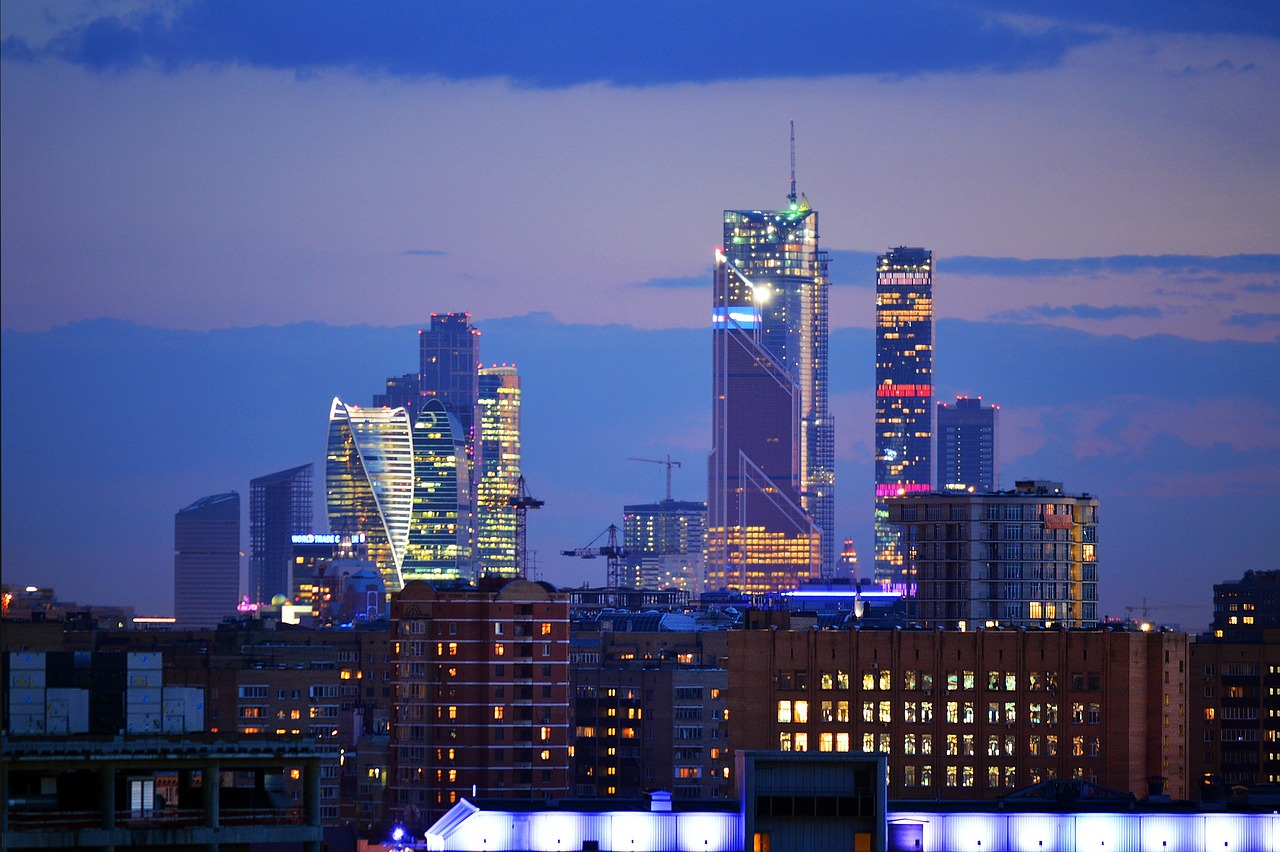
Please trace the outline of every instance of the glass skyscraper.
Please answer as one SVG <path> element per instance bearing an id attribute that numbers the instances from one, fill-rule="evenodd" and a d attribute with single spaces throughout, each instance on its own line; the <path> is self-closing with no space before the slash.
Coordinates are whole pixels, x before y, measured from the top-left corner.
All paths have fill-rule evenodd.
<path id="1" fill-rule="evenodd" d="M 707 534 L 707 589 L 731 588 L 750 593 L 791 589 L 817 575 L 821 559 L 820 531 L 801 504 L 800 433 L 802 392 L 798 380 L 782 359 L 764 345 L 766 323 L 762 315 L 762 302 L 774 293 L 768 282 L 762 282 L 759 289 L 723 252 L 717 252 L 714 275 L 713 342 L 713 433 L 709 467 Z"/>
<path id="2" fill-rule="evenodd" d="M 307 464 L 253 479 L 250 483 L 250 503 L 249 520 L 250 534 L 249 595 L 255 603 L 269 603 L 276 594 L 292 597 L 292 584 L 290 574 L 293 535 L 313 532 L 313 464 Z"/>
<path id="3" fill-rule="evenodd" d="M 409 414 L 402 408 L 362 408 L 334 398 L 331 405 L 326 461 L 326 500 L 330 529 L 335 533 L 348 538 L 364 534 L 369 559 L 376 564 L 389 594 L 403 588 L 401 569 L 407 546 L 414 491 L 414 453 Z"/>
<path id="4" fill-rule="evenodd" d="M 932 480 L 933 253 L 923 248 L 897 247 L 877 257 L 876 298 L 875 512 L 875 579 L 882 583 L 910 582 L 908 563 L 901 545 L 901 531 L 889 524 L 886 497 L 932 491 Z"/>
<path id="5" fill-rule="evenodd" d="M 465 521 L 469 508 L 469 482 L 462 428 L 457 420 L 438 398 L 427 398 L 412 429 L 413 462 L 412 502 L 406 550 L 401 565 L 401 574 L 405 584 L 414 580 L 445 580 L 470 579 L 471 559 L 470 541 Z"/>
<path id="6" fill-rule="evenodd" d="M 954 405 L 938 402 L 937 407 L 937 479 L 939 490 L 984 493 L 996 491 L 998 487 L 998 406 L 983 406 L 981 398 L 958 397 Z"/>
<path id="7" fill-rule="evenodd" d="M 240 496 L 236 491 L 202 498 L 176 513 L 174 527 L 174 613 L 179 627 L 193 629 L 216 627 L 223 619 L 236 614 L 240 588 Z"/>
<path id="8" fill-rule="evenodd" d="M 514 365 L 497 365 L 479 369 L 480 463 L 477 478 L 477 522 L 476 553 L 477 573 L 515 577 L 518 571 L 516 556 L 516 514 L 511 502 L 516 496 L 521 469 L 521 395 L 519 375 Z"/>
<path id="9" fill-rule="evenodd" d="M 701 502 L 667 499 L 657 503 L 625 505 L 623 531 L 627 575 L 619 585 L 626 587 L 651 590 L 677 588 L 696 594 L 700 589 L 705 563 L 707 505 Z"/>

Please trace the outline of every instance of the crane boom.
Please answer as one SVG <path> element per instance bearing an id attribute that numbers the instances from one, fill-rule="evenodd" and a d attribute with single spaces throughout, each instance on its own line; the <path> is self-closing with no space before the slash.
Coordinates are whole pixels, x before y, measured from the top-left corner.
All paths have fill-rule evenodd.
<path id="1" fill-rule="evenodd" d="M 682 462 L 672 460 L 669 453 L 665 460 L 630 457 L 626 460 L 628 460 L 666 465 L 666 500 L 671 502 L 672 496 L 672 467 L 682 467 Z"/>

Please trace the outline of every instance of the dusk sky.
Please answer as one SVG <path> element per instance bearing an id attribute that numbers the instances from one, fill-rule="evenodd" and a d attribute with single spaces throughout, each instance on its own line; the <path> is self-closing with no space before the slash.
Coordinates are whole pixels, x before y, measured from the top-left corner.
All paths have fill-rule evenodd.
<path id="1" fill-rule="evenodd" d="M 525 472 L 546 506 L 530 523 L 544 578 L 576 585 L 604 569 L 557 556 L 621 519 L 621 504 L 661 497 L 662 469 L 626 457 L 681 458 L 676 497 L 703 500 L 710 435 L 710 269 L 724 208 L 779 208 L 789 188 L 788 120 L 796 123 L 797 184 L 820 214 L 822 247 L 832 251 L 832 407 L 837 417 L 837 536 L 852 537 L 870 567 L 874 255 L 898 244 L 934 249 L 938 399 L 976 393 L 1002 406 L 1001 481 L 1046 477 L 1101 498 L 1100 610 L 1115 616 L 1149 598 L 1153 615 L 1197 630 L 1207 624 L 1212 583 L 1276 565 L 1273 530 L 1280 504 L 1280 6 L 1263 1 L 798 3 L 792 15 L 775 3 L 385 3 L 213 0 L 180 3 L 8 0 L 0 8 L 0 314 L 3 318 L 3 571 L 5 582 L 49 584 L 69 599 L 172 610 L 172 513 L 204 495 L 236 488 L 247 504 L 249 478 L 312 460 L 321 468 L 329 398 L 367 405 L 385 377 L 416 369 L 415 333 L 434 311 L 469 311 L 482 331 L 482 359 L 520 365 L 526 388 Z"/>

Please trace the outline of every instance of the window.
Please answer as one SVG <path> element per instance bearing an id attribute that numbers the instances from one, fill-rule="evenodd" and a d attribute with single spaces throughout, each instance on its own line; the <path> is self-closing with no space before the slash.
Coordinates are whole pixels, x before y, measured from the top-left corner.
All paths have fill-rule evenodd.
<path id="1" fill-rule="evenodd" d="M 794 702 L 794 721 L 799 724 L 806 724 L 808 721 L 808 701 L 802 700 L 798 700 Z"/>
<path id="2" fill-rule="evenodd" d="M 846 753 L 850 751 L 850 734 L 846 732 L 838 732 L 836 735 L 836 751 L 842 753 Z"/>
<path id="3" fill-rule="evenodd" d="M 819 752 L 832 752 L 834 749 L 834 732 L 823 732 L 819 734 Z"/>
<path id="4" fill-rule="evenodd" d="M 791 723 L 792 719 L 792 706 L 791 701 L 787 700 L 778 700 L 777 719 L 778 723 Z"/>

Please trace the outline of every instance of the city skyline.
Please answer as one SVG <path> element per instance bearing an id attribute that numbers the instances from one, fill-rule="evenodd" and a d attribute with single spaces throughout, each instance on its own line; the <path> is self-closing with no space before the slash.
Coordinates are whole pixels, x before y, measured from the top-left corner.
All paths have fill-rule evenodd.
<path id="1" fill-rule="evenodd" d="M 250 38 L 260 28 L 240 10 L 217 16 L 218 36 L 201 43 L 200 2 L 149 25 L 149 3 L 46 6 L 34 1 L 3 6 L 3 248 L 4 404 L 10 414 L 45 403 L 67 375 L 81 376 L 79 404 L 148 406 L 148 444 L 99 422 L 95 436 L 68 415 L 43 431 L 11 415 L 4 440 L 6 573 L 66 589 L 80 573 L 92 588 L 147 597 L 165 557 L 164 517 L 196 495 L 243 488 L 259 473 L 320 456 L 314 424 L 332 395 L 361 400 L 408 365 L 394 334 L 364 327 L 425 323 L 430 310 L 469 310 L 494 342 L 487 357 L 520 362 L 530 428 L 523 454 L 531 489 L 549 504 L 531 522 L 545 572 L 575 583 L 585 570 L 549 564 L 546 555 L 588 539 L 627 503 L 655 499 L 661 491 L 621 459 L 670 453 L 685 462 L 675 497 L 692 500 L 708 428 L 705 378 L 677 388 L 647 376 L 645 355 L 671 346 L 705 364 L 708 256 L 719 236 L 707 225 L 728 205 L 777 201 L 786 176 L 786 120 L 796 117 L 798 177 L 823 214 L 823 245 L 831 251 L 832 395 L 841 496 L 835 538 L 853 537 L 867 564 L 871 540 L 858 494 L 870 481 L 868 342 L 875 255 L 896 244 L 928 245 L 938 258 L 936 399 L 979 392 L 1002 403 L 1004 478 L 1046 476 L 1104 496 L 1106 562 L 1126 567 L 1101 590 L 1102 610 L 1114 615 L 1171 574 L 1203 589 L 1266 552 L 1261 522 L 1280 506 L 1280 404 L 1274 383 L 1280 308 L 1278 111 L 1268 107 L 1280 73 L 1280 26 L 1267 10 L 1241 5 L 1206 13 L 1180 3 L 1066 11 L 1013 2 L 926 17 L 927 28 L 900 28 L 900 9 L 818 10 L 805 31 L 848 47 L 811 51 L 813 64 L 780 61 L 765 45 L 792 30 L 755 33 L 734 15 L 719 21 L 758 62 L 710 68 L 683 35 L 709 29 L 643 21 L 631 44 L 669 44 L 673 62 L 632 51 L 497 51 L 467 65 L 466 37 L 417 55 L 375 15 L 299 16 L 296 55 Z M 279 348 L 318 331 L 295 323 L 328 323 L 331 339 L 386 347 L 320 382 L 308 360 Z M 494 45 L 531 32 L 533 44 L 564 45 L 583 31 L 521 14 L 493 25 Z M 594 382 L 569 399 L 549 363 L 584 350 L 602 363 L 564 365 Z M 96 510 L 67 537 L 58 496 L 83 488 Z M 247 398 L 297 409 L 237 419 L 207 411 L 204 398 L 239 407 Z M 99 563 L 103 547 L 130 575 L 107 582 L 74 566 Z M 245 376 L 222 372 L 244 346 L 262 356 Z M 725 145 L 722 129 L 750 114 L 754 130 Z M 621 428 L 626 446 L 601 448 L 593 432 Z M 576 410 L 583 422 L 549 426 L 553 407 Z M 277 25 L 295 13 L 282 4 L 258 11 Z M 1010 357 L 999 345 L 1047 348 L 1033 357 Z M 1169 546 L 1168 527 L 1195 538 L 1193 548 Z M 120 40 L 88 41 L 91 22 Z M 174 376 L 164 360 L 196 367 Z M 627 422 L 643 404 L 645 429 Z M 251 438 L 266 421 L 277 435 Z"/>

